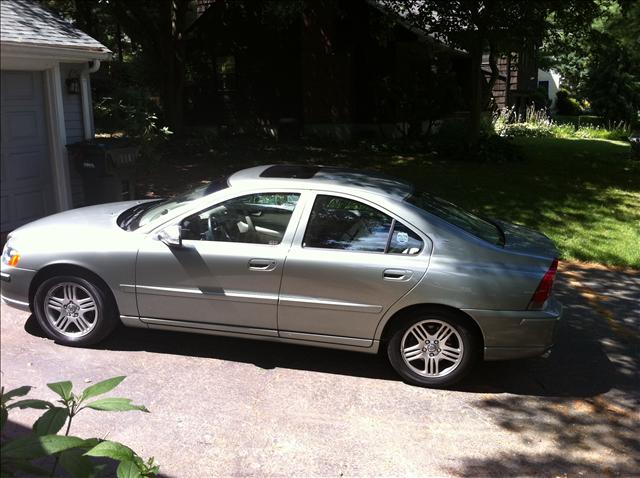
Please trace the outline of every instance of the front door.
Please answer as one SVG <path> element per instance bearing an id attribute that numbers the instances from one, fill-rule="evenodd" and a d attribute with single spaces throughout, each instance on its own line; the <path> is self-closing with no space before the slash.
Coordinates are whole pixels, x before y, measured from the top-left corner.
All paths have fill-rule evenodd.
<path id="1" fill-rule="evenodd" d="M 320 194 L 316 197 L 305 228 L 302 223 L 286 262 L 280 297 L 278 317 L 279 333 L 283 337 L 361 346 L 371 345 L 375 330 L 383 315 L 390 307 L 420 281 L 427 269 L 431 247 L 430 242 L 402 223 L 372 205 L 344 196 Z"/>
<path id="2" fill-rule="evenodd" d="M 170 247 L 159 241 L 149 238 L 139 252 L 136 270 L 136 289 L 139 312 L 144 321 L 161 325 L 179 325 L 168 321 L 180 321 L 186 326 L 241 332 L 262 335 L 277 335 L 277 303 L 285 257 L 291 242 L 297 220 L 295 213 L 300 194 L 291 192 L 266 192 L 247 195 L 228 200 L 191 215 L 180 222 L 183 238 L 182 247 Z"/>

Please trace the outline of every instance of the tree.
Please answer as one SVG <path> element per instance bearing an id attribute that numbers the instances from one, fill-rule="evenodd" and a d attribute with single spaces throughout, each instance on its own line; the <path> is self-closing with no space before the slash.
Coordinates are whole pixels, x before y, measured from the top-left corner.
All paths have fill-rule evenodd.
<path id="1" fill-rule="evenodd" d="M 146 63 L 158 80 L 159 94 L 166 122 L 176 132 L 181 132 L 184 125 L 184 92 L 186 73 L 186 36 L 188 25 L 188 19 L 193 3 L 189 0 L 157 0 L 150 2 L 119 0 L 109 0 L 108 7 L 112 15 L 122 27 L 123 31 L 133 41 L 141 45 L 147 57 Z"/>
<path id="2" fill-rule="evenodd" d="M 467 143 L 470 148 L 474 147 L 479 137 L 482 111 L 486 103 L 486 92 L 490 90 L 499 75 L 497 59 L 501 56 L 540 44 L 551 15 L 555 14 L 566 20 L 568 25 L 571 18 L 576 26 L 577 20 L 590 15 L 593 0 L 569 0 L 560 2 L 553 0 L 528 1 L 524 0 L 460 0 L 450 1 L 428 0 L 383 0 L 384 4 L 412 24 L 447 42 L 468 52 L 471 58 L 470 82 L 471 86 L 470 117 Z M 482 61 L 484 52 L 488 53 L 491 72 L 488 87 L 484 87 L 484 75 L 482 71 Z"/>
<path id="3" fill-rule="evenodd" d="M 640 3 L 623 0 L 598 0 L 593 20 L 580 30 L 567 30 L 561 22 L 556 22 L 555 28 L 545 40 L 543 49 L 545 56 L 545 64 L 557 70 L 562 75 L 563 87 L 567 89 L 574 95 L 591 103 L 593 110 L 611 120 L 633 121 L 637 116 L 640 109 Z"/>

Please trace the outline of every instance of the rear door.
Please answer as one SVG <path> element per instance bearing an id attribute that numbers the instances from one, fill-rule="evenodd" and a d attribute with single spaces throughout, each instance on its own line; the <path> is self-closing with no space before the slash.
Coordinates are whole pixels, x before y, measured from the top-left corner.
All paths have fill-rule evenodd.
<path id="1" fill-rule="evenodd" d="M 333 193 L 319 193 L 307 205 L 291 249 L 287 255 L 280 294 L 278 313 L 279 334 L 283 337 L 360 346 L 370 346 L 376 327 L 389 307 L 414 287 L 426 273 L 431 249 L 429 239 L 389 212 L 371 203 L 352 196 Z"/>

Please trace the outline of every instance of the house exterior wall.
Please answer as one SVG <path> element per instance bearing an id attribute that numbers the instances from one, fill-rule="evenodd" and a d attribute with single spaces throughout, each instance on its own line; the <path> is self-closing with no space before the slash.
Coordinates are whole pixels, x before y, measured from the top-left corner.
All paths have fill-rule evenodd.
<path id="1" fill-rule="evenodd" d="M 84 140 L 84 132 L 82 110 L 82 99 L 80 94 L 70 94 L 67 89 L 66 83 L 66 79 L 72 77 L 79 78 L 81 70 L 86 64 L 70 63 L 61 63 L 60 70 L 64 116 L 66 139 L 66 144 L 72 144 Z M 73 165 L 70 165 L 69 169 L 72 201 L 73 207 L 78 207 L 84 205 L 84 195 L 82 179 Z"/>
<path id="2" fill-rule="evenodd" d="M 190 64 L 195 65 L 187 93 L 187 120 L 192 124 L 217 125 L 241 132 L 253 127 L 273 135 L 289 136 L 294 131 L 309 135 L 348 139 L 354 136 L 392 136 L 421 130 L 423 122 L 444 116 L 443 110 L 464 110 L 468 104 L 468 57 L 454 52 L 431 39 L 420 36 L 406 27 L 393 22 L 368 0 L 317 0 L 307 2 L 289 23 L 276 26 L 262 22 L 251 16 L 243 16 L 227 2 L 214 2 L 194 28 L 190 41 Z M 220 81 L 216 73 L 216 60 L 233 54 L 235 67 L 234 86 L 230 91 L 218 91 Z"/>
<path id="3" fill-rule="evenodd" d="M 561 78 L 559 73 L 553 70 L 548 71 L 539 69 L 537 78 L 539 87 L 546 87 L 547 89 L 548 98 L 551 102 L 550 106 L 551 110 L 556 110 L 557 93 L 560 88 L 560 84 Z"/>

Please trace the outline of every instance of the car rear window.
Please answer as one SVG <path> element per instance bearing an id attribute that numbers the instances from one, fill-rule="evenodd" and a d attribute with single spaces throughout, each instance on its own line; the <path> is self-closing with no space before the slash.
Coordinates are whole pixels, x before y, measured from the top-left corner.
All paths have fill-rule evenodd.
<path id="1" fill-rule="evenodd" d="M 405 200 L 411 204 L 450 223 L 466 232 L 490 243 L 499 245 L 503 245 L 503 237 L 499 228 L 493 223 L 485 219 L 481 218 L 462 208 L 445 200 L 425 192 L 416 192 Z"/>

